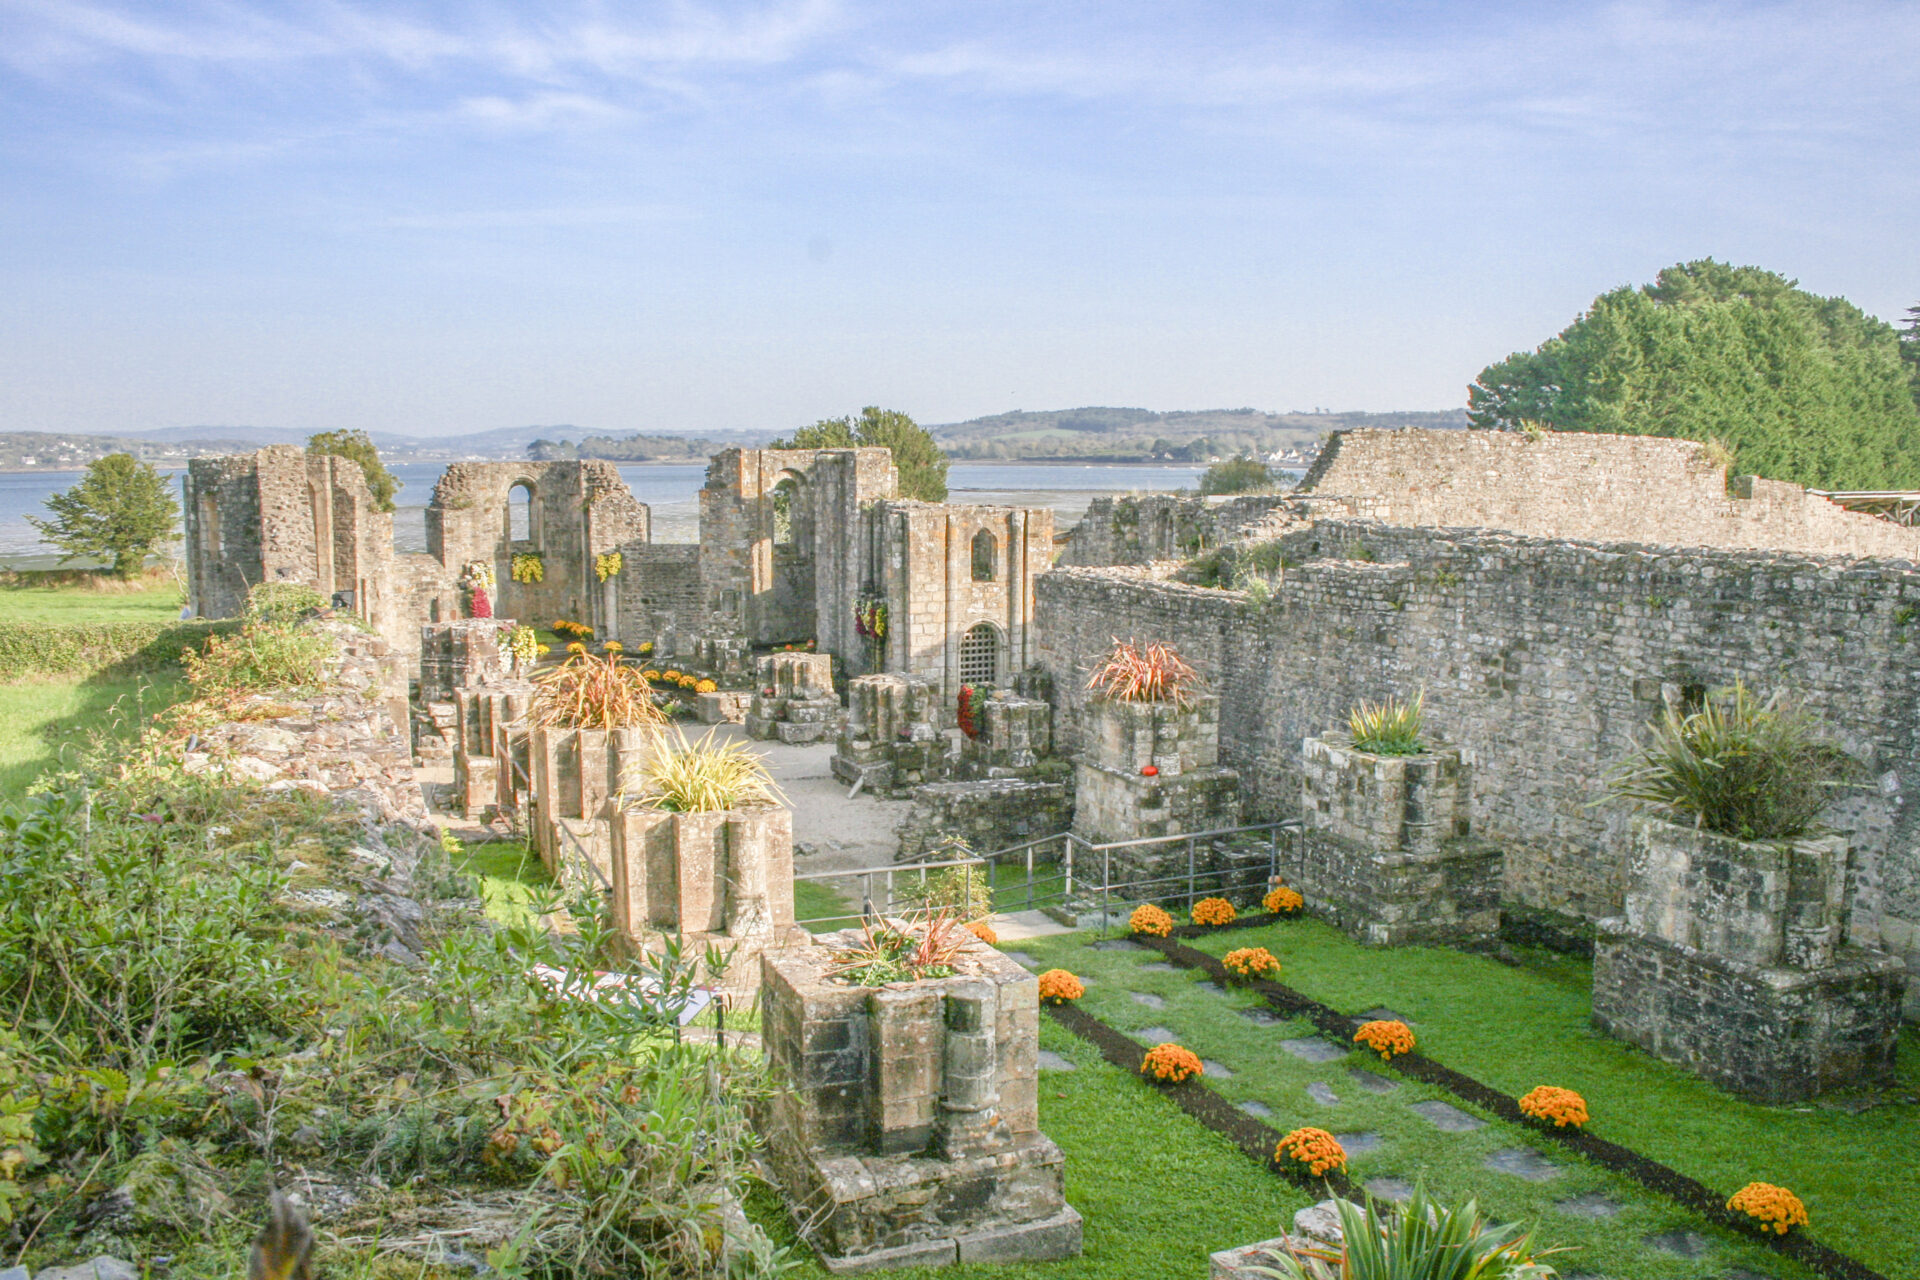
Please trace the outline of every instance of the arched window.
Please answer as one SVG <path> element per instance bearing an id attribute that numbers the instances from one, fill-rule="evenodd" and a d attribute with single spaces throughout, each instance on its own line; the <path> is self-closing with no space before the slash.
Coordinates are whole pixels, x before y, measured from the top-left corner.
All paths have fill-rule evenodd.
<path id="1" fill-rule="evenodd" d="M 997 578 L 998 543 L 992 532 L 982 529 L 972 539 L 972 580 L 977 581 L 993 581 Z"/>
<path id="2" fill-rule="evenodd" d="M 998 677 L 999 638 L 996 630 L 991 623 L 979 623 L 965 632 L 960 640 L 959 677 L 963 684 L 975 686 L 990 686 L 996 682 Z"/>
<path id="3" fill-rule="evenodd" d="M 508 496 L 508 539 L 513 542 L 533 541 L 535 537 L 533 514 L 533 489 L 530 482 L 520 481 L 511 487 Z"/>
<path id="4" fill-rule="evenodd" d="M 773 542 L 777 546 L 791 546 L 795 540 L 793 522 L 795 498 L 798 486 L 795 480 L 788 478 L 777 483 L 772 493 Z"/>

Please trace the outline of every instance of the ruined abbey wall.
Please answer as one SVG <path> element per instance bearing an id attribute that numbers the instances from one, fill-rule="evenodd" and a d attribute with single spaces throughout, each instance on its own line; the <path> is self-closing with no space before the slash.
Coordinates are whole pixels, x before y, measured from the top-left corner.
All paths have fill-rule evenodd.
<path id="1" fill-rule="evenodd" d="M 1327 520 L 1291 537 L 1289 555 L 1299 560 L 1265 599 L 1167 582 L 1139 569 L 1059 569 L 1037 582 L 1038 655 L 1064 705 L 1055 728 L 1064 745 L 1077 745 L 1086 671 L 1117 633 L 1173 643 L 1210 678 L 1221 697 L 1221 752 L 1247 783 L 1249 813 L 1292 815 L 1299 804 L 1301 740 L 1341 724 L 1356 701 L 1425 693 L 1429 725 L 1470 757 L 1476 776 L 1473 827 L 1505 850 L 1509 898 L 1596 918 L 1621 909 L 1627 810 L 1597 801 L 1604 777 L 1669 701 L 1741 679 L 1760 692 L 1790 688 L 1865 766 L 1865 782 L 1831 816 L 1857 840 L 1855 939 L 1920 961 L 1920 569 L 1907 562 L 1841 560 L 1783 553 L 1555 541 L 1494 532 L 1395 528 L 1364 520 Z"/>

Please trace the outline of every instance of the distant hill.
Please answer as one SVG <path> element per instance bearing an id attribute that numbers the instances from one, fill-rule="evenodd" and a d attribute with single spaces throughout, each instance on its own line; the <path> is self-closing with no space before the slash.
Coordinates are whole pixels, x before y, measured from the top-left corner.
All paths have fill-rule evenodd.
<path id="1" fill-rule="evenodd" d="M 536 461 L 579 459 L 598 459 L 629 462 L 704 460 L 724 446 L 705 438 L 636 434 L 618 439 L 602 435 L 588 435 L 577 441 L 538 439 L 526 446 L 527 457 Z"/>
<path id="2" fill-rule="evenodd" d="M 1092 406 L 1056 411 L 1016 411 L 954 423 L 931 425 L 929 430 L 950 456 L 961 459 L 1066 458 L 1078 459 L 1202 461 L 1249 452 L 1265 455 L 1288 453 L 1306 455 L 1316 450 L 1319 437 L 1331 431 L 1368 427 L 1464 428 L 1467 424 L 1464 409 L 1383 413 L 1270 413 L 1249 408 L 1159 412 L 1136 408 Z"/>
<path id="3" fill-rule="evenodd" d="M 163 441 L 141 436 L 115 436 L 30 432 L 0 433 L 0 470 L 74 470 L 110 453 L 125 452 L 157 466 L 182 466 L 189 458 L 249 450 L 259 446 L 240 439 L 190 439 Z"/>

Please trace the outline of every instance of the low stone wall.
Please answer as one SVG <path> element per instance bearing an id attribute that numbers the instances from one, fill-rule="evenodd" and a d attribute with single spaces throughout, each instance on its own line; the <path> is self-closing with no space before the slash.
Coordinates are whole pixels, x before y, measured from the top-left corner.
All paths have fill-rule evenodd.
<path id="1" fill-rule="evenodd" d="M 924 784 L 911 789 L 912 808 L 897 828 L 900 862 L 923 861 L 946 837 L 959 837 L 975 852 L 989 853 L 1070 828 L 1074 802 L 1064 783 L 1005 779 L 982 780 Z"/>

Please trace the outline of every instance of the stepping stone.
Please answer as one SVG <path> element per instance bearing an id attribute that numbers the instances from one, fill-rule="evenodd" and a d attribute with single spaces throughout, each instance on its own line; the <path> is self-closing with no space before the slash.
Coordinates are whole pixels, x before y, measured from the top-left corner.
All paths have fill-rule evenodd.
<path id="1" fill-rule="evenodd" d="M 1282 1041 L 1280 1047 L 1294 1056 L 1312 1063 L 1324 1063 L 1338 1060 L 1347 1056 L 1348 1051 L 1317 1037 L 1302 1037 Z"/>
<path id="2" fill-rule="evenodd" d="M 1152 1046 L 1163 1043 L 1177 1043 L 1176 1033 L 1166 1027 L 1155 1026 L 1128 1033 L 1129 1037 Z"/>
<path id="3" fill-rule="evenodd" d="M 1558 1176 L 1563 1172 L 1562 1167 L 1549 1160 L 1531 1148 L 1508 1148 L 1492 1152 L 1483 1161 L 1484 1167 L 1535 1182 L 1546 1181 Z"/>
<path id="4" fill-rule="evenodd" d="M 1261 1006 L 1254 1006 L 1235 1010 L 1238 1015 L 1257 1025 L 1266 1026 L 1275 1025 L 1286 1020 L 1269 1008 Z"/>
<path id="5" fill-rule="evenodd" d="M 1265 1104 L 1254 1100 L 1237 1103 L 1238 1109 L 1249 1115 L 1262 1120 L 1271 1118 L 1274 1114 L 1273 1110 Z"/>
<path id="6" fill-rule="evenodd" d="M 1387 1007 L 1381 1006 L 1363 1012 L 1354 1016 L 1354 1022 L 1359 1023 L 1374 1021 L 1399 1021 L 1412 1026 L 1412 1021 L 1404 1015 Z"/>
<path id="7" fill-rule="evenodd" d="M 1140 992 L 1130 992 L 1130 997 L 1134 1002 L 1147 1008 L 1157 1010 L 1165 1007 L 1165 999 L 1155 994 Z"/>
<path id="8" fill-rule="evenodd" d="M 1643 1242 L 1651 1250 L 1687 1259 L 1697 1259 L 1707 1256 L 1711 1243 L 1708 1237 L 1696 1232 L 1682 1228 L 1645 1236 Z"/>
<path id="9" fill-rule="evenodd" d="M 1592 1192 L 1557 1202 L 1555 1206 L 1558 1210 L 1571 1216 L 1593 1219 L 1609 1218 L 1618 1214 L 1622 1207 L 1620 1203 L 1602 1193 Z"/>
<path id="10" fill-rule="evenodd" d="M 1030 970 L 1038 968 L 1038 962 L 1030 954 L 1020 951 L 1006 951 L 1001 953 L 1016 963 Z"/>
<path id="11" fill-rule="evenodd" d="M 1138 966 L 1138 972 L 1171 973 L 1180 971 L 1176 966 L 1162 962 L 1152 962 Z"/>
<path id="12" fill-rule="evenodd" d="M 1037 1054 L 1038 1069 L 1045 1071 L 1073 1071 L 1077 1069 L 1072 1061 L 1050 1050 L 1040 1049 Z"/>
<path id="13" fill-rule="evenodd" d="M 1722 1274 L 1721 1280 L 1773 1280 L 1769 1276 L 1742 1268 L 1737 1268 Z M 0 1274 L 0 1280 L 4 1280 L 4 1276 Z"/>
<path id="14" fill-rule="evenodd" d="M 1410 1109 L 1427 1119 L 1443 1132 L 1468 1132 L 1485 1126 L 1485 1122 L 1444 1101 L 1432 1100 L 1410 1105 Z"/>
<path id="15" fill-rule="evenodd" d="M 1197 984 L 1198 989 L 1215 995 L 1226 996 L 1234 994 L 1232 990 L 1215 981 L 1210 979 Z"/>
<path id="16" fill-rule="evenodd" d="M 1316 1102 L 1326 1106 L 1338 1105 L 1339 1101 L 1338 1095 L 1327 1084 L 1316 1081 L 1307 1085 L 1306 1090 L 1309 1096 Z"/>
<path id="17" fill-rule="evenodd" d="M 1231 1079 L 1236 1074 L 1233 1070 L 1224 1064 L 1208 1059 L 1202 1059 L 1202 1064 L 1205 1075 L 1210 1078 L 1221 1079 Z"/>
<path id="18" fill-rule="evenodd" d="M 1388 1094 L 1398 1087 L 1397 1082 L 1362 1068 L 1351 1068 L 1347 1074 L 1361 1089 L 1374 1094 Z"/>
<path id="19" fill-rule="evenodd" d="M 1377 1133 L 1371 1132 L 1335 1134 L 1336 1139 L 1347 1154 L 1353 1156 L 1364 1154 L 1380 1149 L 1384 1142 Z"/>
<path id="20" fill-rule="evenodd" d="M 1376 1198 L 1402 1203 L 1409 1201 L 1414 1189 L 1412 1184 L 1402 1179 L 1390 1177 L 1379 1177 L 1367 1181 L 1364 1185 L 1366 1190 Z"/>
<path id="21" fill-rule="evenodd" d="M 1090 945 L 1090 949 L 1102 951 L 1146 950 L 1142 945 L 1129 939 L 1109 939 L 1095 942 Z"/>

